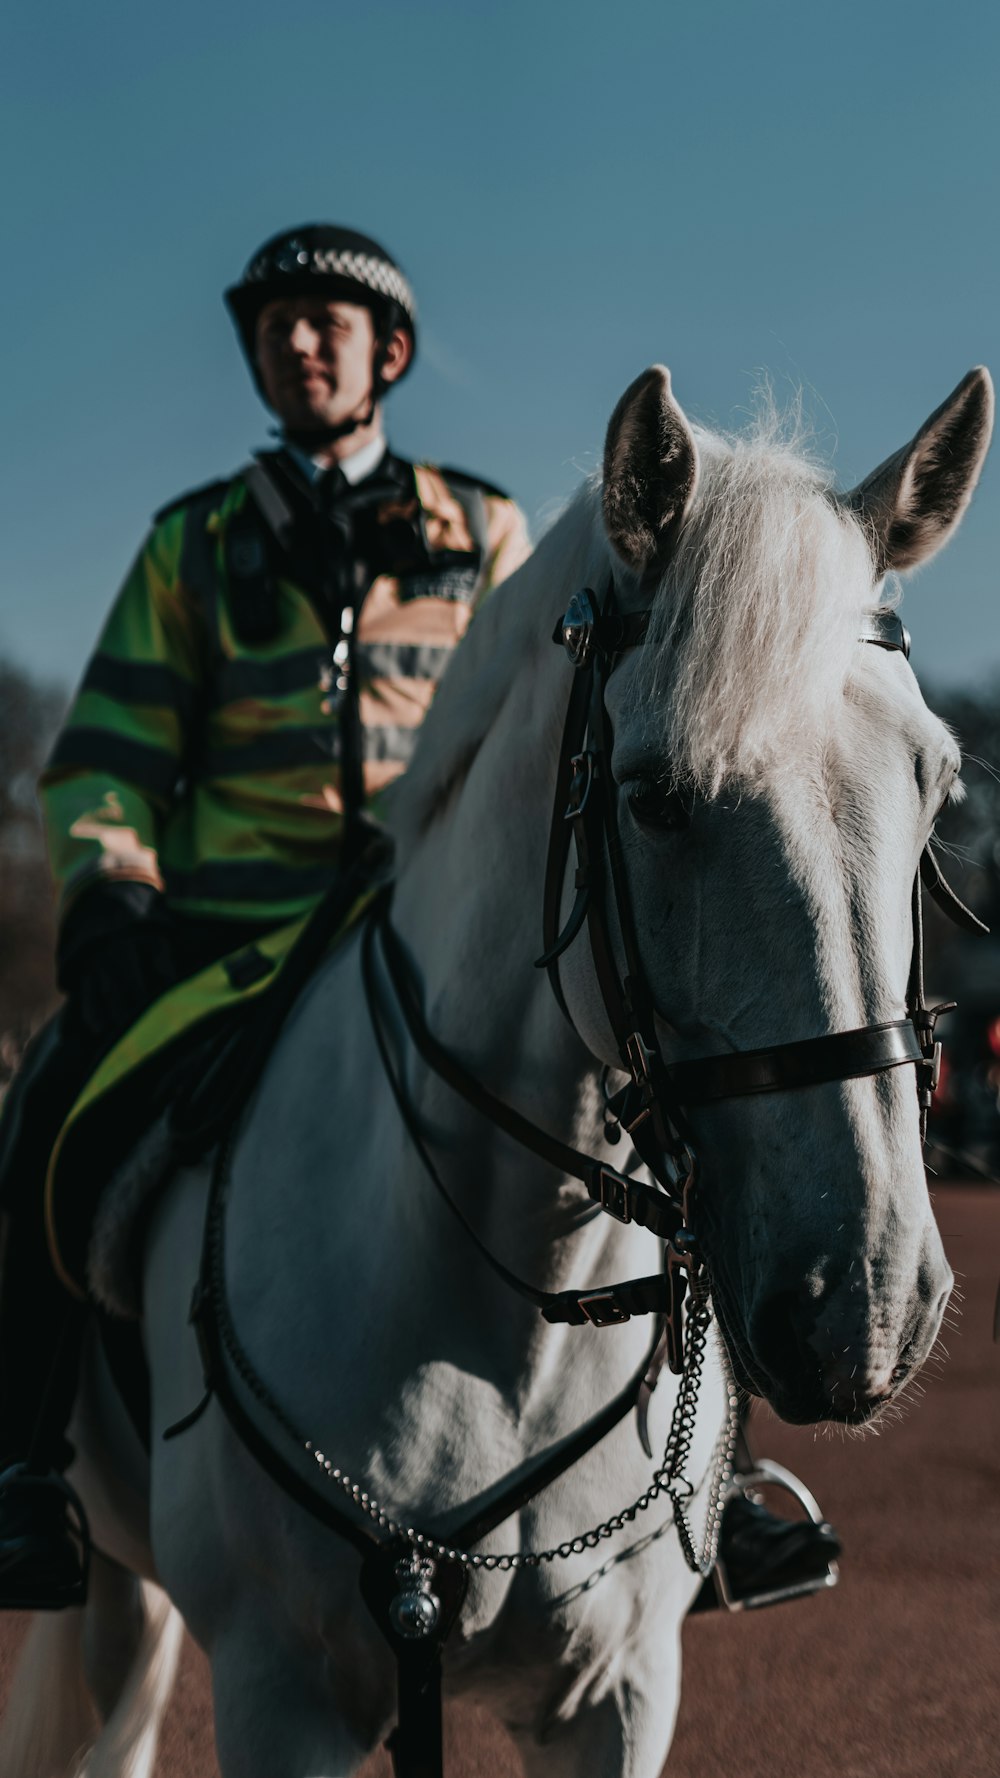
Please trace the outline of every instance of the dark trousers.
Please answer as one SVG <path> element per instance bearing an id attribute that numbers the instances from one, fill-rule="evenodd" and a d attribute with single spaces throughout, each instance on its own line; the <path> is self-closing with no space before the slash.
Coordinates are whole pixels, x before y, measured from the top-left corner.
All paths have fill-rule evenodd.
<path id="1" fill-rule="evenodd" d="M 40 1468 L 64 1468 L 72 1453 L 64 1437 L 77 1382 L 77 1365 L 66 1360 L 81 1341 L 84 1309 L 62 1287 L 51 1264 L 44 1220 L 44 1184 L 52 1141 L 100 1057 L 102 1046 L 59 1014 L 31 1043 L 5 1105 L 5 1122 L 16 1120 L 3 1170 L 2 1197 L 4 1251 L 0 1295 L 0 1459 L 28 1458 Z"/>
<path id="2" fill-rule="evenodd" d="M 73 1453 L 65 1434 L 76 1391 L 86 1305 L 71 1297 L 61 1284 L 52 1265 L 45 1226 L 44 1187 L 52 1145 L 73 1104 L 102 1057 L 122 1033 L 117 1031 L 98 1037 L 82 1028 L 69 1004 L 33 1039 L 5 1102 L 0 1132 L 0 1211 L 3 1217 L 2 1281 L 0 1285 L 0 1462 L 27 1458 L 38 1469 L 65 1468 Z M 275 923 L 258 924 L 176 918 L 177 979 L 184 979 L 274 928 Z"/>

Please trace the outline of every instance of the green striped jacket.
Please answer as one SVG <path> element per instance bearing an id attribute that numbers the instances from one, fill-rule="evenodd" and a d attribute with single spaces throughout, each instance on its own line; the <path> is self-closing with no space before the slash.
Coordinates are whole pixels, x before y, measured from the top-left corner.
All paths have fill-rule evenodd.
<path id="1" fill-rule="evenodd" d="M 275 622 L 269 640 L 250 644 L 241 636 L 227 564 L 226 529 L 249 499 L 243 472 L 161 513 L 123 585 L 39 784 L 51 861 L 60 895 L 60 913 L 99 878 L 132 879 L 160 888 L 178 912 L 241 919 L 291 919 L 306 911 L 330 884 L 337 865 L 342 816 L 331 642 L 317 604 L 281 559 L 272 580 Z M 376 574 L 361 604 L 356 641 L 365 742 L 364 783 L 370 800 L 404 769 L 438 681 L 482 597 L 523 561 L 529 550 L 523 518 L 513 502 L 471 477 L 388 458 L 399 490 L 375 509 L 379 523 L 404 522 L 421 539 L 423 555 L 410 572 Z"/>

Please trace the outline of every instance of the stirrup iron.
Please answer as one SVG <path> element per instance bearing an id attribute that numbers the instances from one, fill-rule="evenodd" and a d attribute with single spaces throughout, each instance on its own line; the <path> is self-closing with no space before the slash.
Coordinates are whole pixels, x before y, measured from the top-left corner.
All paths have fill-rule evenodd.
<path id="1" fill-rule="evenodd" d="M 715 1606 L 730 1612 L 740 1612 L 809 1596 L 838 1584 L 839 1568 L 835 1556 L 829 1555 L 815 1573 L 775 1585 L 764 1584 L 740 1592 L 732 1581 L 721 1552 L 693 1610 L 706 1610 Z M 787 1468 L 774 1460 L 757 1459 L 751 1470 L 733 1475 L 728 1498 L 743 1497 L 756 1505 L 763 1504 L 755 1497 L 761 1486 L 778 1487 L 790 1494 L 803 1510 L 805 1522 L 828 1534 L 832 1545 L 835 1536 L 811 1491 Z"/>

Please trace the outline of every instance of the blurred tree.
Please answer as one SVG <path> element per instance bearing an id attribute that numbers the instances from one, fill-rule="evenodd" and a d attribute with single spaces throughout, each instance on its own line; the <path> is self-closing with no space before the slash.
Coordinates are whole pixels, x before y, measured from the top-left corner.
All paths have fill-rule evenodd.
<path id="1" fill-rule="evenodd" d="M 11 663 L 0 660 L 0 1090 L 9 1076 L 24 1041 L 49 1010 L 55 1001 L 53 897 L 35 794 L 37 776 L 65 708 L 65 695 L 59 688 L 38 681 Z"/>

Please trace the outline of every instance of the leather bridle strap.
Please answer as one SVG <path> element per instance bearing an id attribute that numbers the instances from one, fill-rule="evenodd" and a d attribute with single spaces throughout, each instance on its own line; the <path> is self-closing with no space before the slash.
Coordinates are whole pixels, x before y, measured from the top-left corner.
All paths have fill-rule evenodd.
<path id="1" fill-rule="evenodd" d="M 489 1121 L 559 1171 L 581 1181 L 594 1201 L 621 1222 L 635 1222 L 667 1240 L 677 1227 L 676 1214 L 662 1193 L 592 1159 L 541 1129 L 482 1085 L 433 1035 L 424 1020 L 402 945 L 388 918 L 388 899 L 379 904 L 364 942 L 369 953 L 376 926 L 381 939 L 389 977 L 411 1040 L 419 1055 L 436 1074 Z"/>
<path id="2" fill-rule="evenodd" d="M 456 1561 L 438 1560 L 434 1580 L 442 1615 L 430 1637 L 412 1642 L 397 1635 L 389 1607 L 397 1587 L 396 1562 L 417 1546 L 383 1540 L 370 1525 L 328 1493 L 321 1493 L 282 1452 L 244 1404 L 233 1371 L 293 1446 L 315 1458 L 314 1450 L 255 1371 L 233 1323 L 225 1286 L 224 1230 L 226 1197 L 234 1131 L 219 1147 L 211 1182 L 200 1275 L 191 1314 L 197 1333 L 207 1391 L 200 1407 L 164 1435 L 172 1437 L 188 1428 L 214 1397 L 238 1439 L 279 1488 L 317 1521 L 346 1539 L 362 1557 L 361 1594 L 395 1657 L 397 1666 L 397 1726 L 392 1743 L 396 1770 L 408 1778 L 441 1778 L 441 1652 L 464 1602 L 469 1572 Z M 452 1547 L 473 1547 L 581 1460 L 617 1427 L 634 1408 L 640 1411 L 656 1383 L 661 1332 L 659 1323 L 638 1367 L 611 1400 L 565 1438 L 497 1484 L 488 1497 L 446 1533 Z"/>
<path id="3" fill-rule="evenodd" d="M 414 1048 L 429 1067 L 482 1116 L 560 1172 L 581 1180 L 593 1202 L 621 1223 L 635 1222 L 668 1243 L 677 1233 L 681 1220 L 679 1208 L 660 1191 L 582 1154 L 543 1131 L 480 1085 L 431 1034 L 421 1012 L 403 949 L 389 921 L 387 896 L 367 921 L 362 939 L 362 974 L 371 1022 L 383 1069 L 404 1124 L 432 1184 L 479 1254 L 502 1281 L 535 1307 L 550 1323 L 603 1326 L 620 1325 L 635 1315 L 661 1313 L 670 1293 L 662 1273 L 581 1291 L 548 1292 L 521 1278 L 491 1252 L 445 1185 L 429 1151 L 416 1111 L 390 1058 L 374 980 L 374 949 L 379 934 L 389 979 Z"/>
<path id="4" fill-rule="evenodd" d="M 536 967 L 546 969 L 554 996 L 566 1020 L 573 1026 L 559 976 L 558 957 L 580 932 L 586 915 L 589 897 L 589 876 L 579 861 L 574 882 L 575 898 L 569 918 L 561 935 L 559 920 L 564 881 L 572 839 L 572 809 L 579 754 L 585 738 L 590 700 L 590 688 L 585 674 L 577 673 L 573 678 L 559 757 L 546 863 L 543 902 L 543 955 L 537 960 Z"/>
<path id="5" fill-rule="evenodd" d="M 780 1045 L 670 1064 L 664 1069 L 671 1088 L 686 1108 L 730 1098 L 770 1093 L 872 1075 L 900 1065 L 923 1062 L 924 1056 L 911 1017 Z"/>
<path id="6" fill-rule="evenodd" d="M 685 1145 L 681 1107 L 669 1103 L 668 1087 L 656 1041 L 653 1005 L 641 962 L 619 832 L 610 760 L 613 737 L 605 700 L 606 683 L 616 657 L 611 651 L 644 642 L 650 612 L 622 616 L 613 605 L 596 614 L 586 598 L 588 640 L 572 684 L 559 763 L 543 895 L 543 952 L 535 967 L 545 968 L 561 1011 L 572 1026 L 559 975 L 558 961 L 586 923 L 595 973 L 623 1069 L 631 1075 L 632 1115 L 625 1118 L 642 1160 L 668 1190 L 673 1184 L 664 1171 L 664 1158 L 671 1155 L 676 1169 L 683 1175 Z M 561 903 L 570 847 L 576 841 L 575 899 L 570 916 L 560 932 Z M 614 953 L 607 908 L 609 886 L 625 957 L 625 978 L 620 975 Z M 565 626 L 556 626 L 555 640 L 565 640 Z"/>

